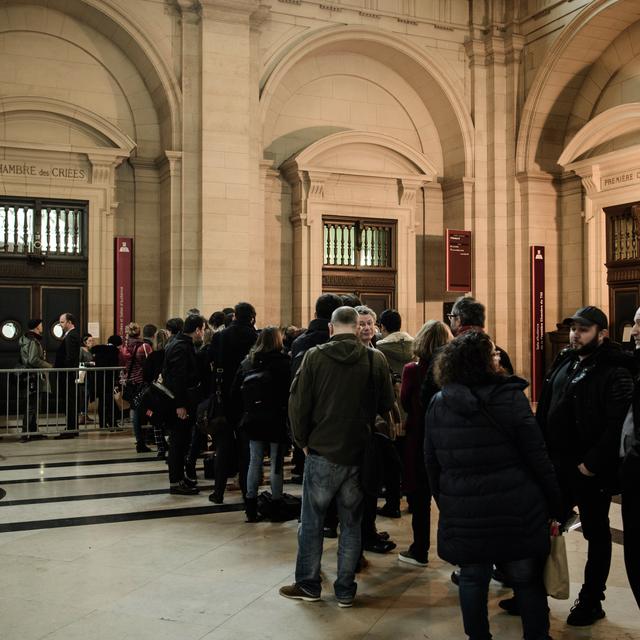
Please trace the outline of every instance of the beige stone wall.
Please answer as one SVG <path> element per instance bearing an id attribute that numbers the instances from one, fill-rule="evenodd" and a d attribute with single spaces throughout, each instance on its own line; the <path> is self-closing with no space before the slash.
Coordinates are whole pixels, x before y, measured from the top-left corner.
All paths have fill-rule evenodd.
<path id="1" fill-rule="evenodd" d="M 130 0 L 22 2 L 8 0 L 0 5 L 0 153 L 2 158 L 50 154 L 91 168 L 91 177 L 81 184 L 0 179 L 0 194 L 87 198 L 92 207 L 90 320 L 109 324 L 112 316 L 112 235 L 132 235 L 136 238 L 135 319 L 158 322 L 196 305 L 206 313 L 247 298 L 257 306 L 260 324 L 308 320 L 320 285 L 319 247 L 307 246 L 323 214 L 394 218 L 402 228 L 398 296 L 412 332 L 428 318 L 441 317 L 443 302 L 456 297 L 444 291 L 443 238 L 446 227 L 474 231 L 474 294 L 487 304 L 489 330 L 512 355 L 520 374 L 529 373 L 529 246 L 542 243 L 547 249 L 547 329 L 580 303 L 607 300 L 602 261 L 602 205 L 640 195 L 633 187 L 603 195 L 593 185 L 594 166 L 614 168 L 615 156 L 640 143 L 640 129 L 625 125 L 561 166 L 561 156 L 588 121 L 640 100 L 640 25 L 634 17 L 632 0 L 486 2 L 398 0 L 165 0 Z M 310 155 L 334 135 L 352 132 L 362 137 Z"/>

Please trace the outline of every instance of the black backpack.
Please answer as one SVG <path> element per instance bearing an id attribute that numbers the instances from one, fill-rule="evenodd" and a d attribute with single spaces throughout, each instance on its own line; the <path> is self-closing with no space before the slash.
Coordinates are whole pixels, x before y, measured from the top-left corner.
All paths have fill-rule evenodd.
<path id="1" fill-rule="evenodd" d="M 241 387 L 242 400 L 244 412 L 254 415 L 272 411 L 276 408 L 276 395 L 275 382 L 272 373 L 266 368 L 259 367 L 249 370 L 245 375 Z"/>

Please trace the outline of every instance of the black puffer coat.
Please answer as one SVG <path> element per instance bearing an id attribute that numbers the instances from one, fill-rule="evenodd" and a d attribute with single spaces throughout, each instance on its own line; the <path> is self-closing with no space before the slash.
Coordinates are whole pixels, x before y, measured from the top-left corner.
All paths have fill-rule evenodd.
<path id="1" fill-rule="evenodd" d="M 438 537 L 438 554 L 446 561 L 458 565 L 483 562 L 503 562 L 547 555 L 549 548 L 548 518 L 561 514 L 561 498 L 554 471 L 546 451 L 541 431 L 535 420 L 523 391 L 527 386 L 525 380 L 515 377 L 494 378 L 484 385 L 472 388 L 456 384 L 448 385 L 433 398 L 426 417 L 425 459 L 433 494 L 440 510 Z M 498 424 L 493 424 L 482 411 L 478 397 Z"/>

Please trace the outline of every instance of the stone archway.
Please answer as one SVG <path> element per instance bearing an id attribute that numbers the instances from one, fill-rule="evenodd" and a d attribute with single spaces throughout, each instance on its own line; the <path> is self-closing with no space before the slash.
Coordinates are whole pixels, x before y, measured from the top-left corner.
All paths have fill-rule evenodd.
<path id="1" fill-rule="evenodd" d="M 9 90 L 2 101 L 5 113 L 1 137 L 31 150 L 31 156 L 67 153 L 66 159 L 88 164 L 86 185 L 37 181 L 20 185 L 13 182 L 11 195 L 24 196 L 39 188 L 39 195 L 77 197 L 90 201 L 91 228 L 100 234 L 91 238 L 89 305 L 90 319 L 110 327 L 113 321 L 113 236 L 136 236 L 135 307 L 139 314 L 158 322 L 167 312 L 180 281 L 182 255 L 166 249 L 172 260 L 160 262 L 158 247 L 169 242 L 174 246 L 176 235 L 160 236 L 160 220 L 182 233 L 180 150 L 182 138 L 180 87 L 168 61 L 173 57 L 163 44 L 154 43 L 135 18 L 135 11 L 124 12 L 117 2 L 89 0 L 75 2 L 30 0 L 4 3 L 0 11 L 0 37 L 14 45 L 3 49 L 3 54 L 14 50 L 29 68 L 14 81 L 2 78 Z M 48 132 L 39 145 L 24 123 L 40 124 L 32 129 Z M 19 78 L 29 77 L 32 70 L 41 80 L 20 88 Z M 159 294 L 157 290 L 158 274 L 164 271 Z M 30 55 L 39 56 L 39 67 L 31 61 Z M 17 47 L 28 41 L 26 53 Z M 58 85 L 49 78 L 59 78 Z"/>
<path id="2" fill-rule="evenodd" d="M 52 143 L 3 139 L 0 143 L 0 155 L 6 167 L 27 166 L 31 168 L 30 174 L 6 171 L 2 175 L 2 195 L 45 198 L 88 202 L 88 303 L 87 308 L 90 321 L 100 323 L 100 327 L 109 327 L 113 319 L 113 259 L 114 213 L 118 206 L 116 195 L 116 170 L 121 163 L 130 157 L 136 146 L 134 141 L 107 120 L 93 113 L 61 100 L 27 96 L 0 99 L 0 129 L 7 130 L 16 118 L 21 125 L 37 131 L 44 123 L 50 128 L 59 127 L 69 131 L 76 131 L 84 144 L 67 145 Z"/>
<path id="3" fill-rule="evenodd" d="M 591 65 L 602 56 L 614 39 L 638 19 L 637 4 L 632 0 L 596 0 L 587 5 L 561 33 L 548 51 L 527 96 L 518 133 L 516 156 L 516 173 L 521 174 L 534 174 L 541 171 L 558 172 L 557 160 L 565 145 L 558 139 L 557 122 L 563 121 L 561 136 L 564 137 L 564 130 L 574 107 L 574 102 L 582 85 L 576 78 L 586 78 Z M 611 35 L 605 39 L 599 34 L 600 30 Z M 610 18 L 616 18 L 613 27 Z"/>
<path id="4" fill-rule="evenodd" d="M 463 87 L 455 80 L 455 75 L 444 60 L 399 38 L 373 29 L 345 26 L 314 33 L 303 39 L 285 53 L 274 67 L 270 66 L 261 81 L 260 112 L 264 132 L 269 130 L 271 120 L 281 104 L 282 98 L 279 94 L 285 84 L 296 81 L 296 68 L 304 59 L 317 53 L 333 50 L 359 53 L 380 61 L 394 70 L 411 85 L 424 103 L 428 105 L 437 129 L 443 137 L 446 131 L 447 144 L 443 146 L 445 155 L 443 173 L 451 178 L 474 177 L 474 126 L 465 104 Z"/>
<path id="5" fill-rule="evenodd" d="M 293 317 L 295 322 L 305 325 L 311 319 L 314 301 L 322 291 L 323 216 L 341 217 L 357 215 L 375 219 L 392 219 L 397 225 L 397 307 L 409 328 L 417 325 L 416 305 L 411 302 L 416 288 L 416 248 L 415 239 L 417 194 L 426 184 L 436 179 L 435 167 L 424 155 L 388 136 L 357 131 L 330 135 L 311 145 L 281 166 L 280 173 L 292 187 L 293 261 Z"/>
<path id="6" fill-rule="evenodd" d="M 302 308 L 297 289 L 292 309 L 287 289 L 296 267 L 288 262 L 287 251 L 297 256 L 296 216 L 291 229 L 289 217 L 297 197 L 288 172 L 277 170 L 287 158 L 295 158 L 334 136 L 364 131 L 394 138 L 424 157 L 428 155 L 431 169 L 424 189 L 407 188 L 405 206 L 411 192 L 414 224 L 410 230 L 413 240 L 413 271 L 419 271 L 420 284 L 414 290 L 412 317 L 424 318 L 441 316 L 444 293 L 440 284 L 439 265 L 444 225 L 455 228 L 472 224 L 475 129 L 465 102 L 462 84 L 444 59 L 392 34 L 362 26 L 339 26 L 308 34 L 277 54 L 267 63 L 260 82 L 261 91 L 259 107 L 263 161 L 262 187 L 264 191 L 267 261 L 275 267 L 266 271 L 264 290 L 271 292 L 265 304 L 268 314 L 307 318 L 312 308 L 308 298 Z M 318 271 L 315 284 L 304 287 L 309 297 L 318 290 Z M 321 89 L 328 83 L 333 83 L 332 100 Z M 278 263 L 272 246 L 278 246 L 282 260 Z M 349 117 L 341 108 L 350 100 Z"/>
<path id="7" fill-rule="evenodd" d="M 584 292 L 588 300 L 606 310 L 609 306 L 606 264 L 608 260 L 606 241 L 607 236 L 604 209 L 628 203 L 640 202 L 640 145 L 636 144 L 601 154 L 597 149 L 606 142 L 640 131 L 640 103 L 636 102 L 614 107 L 601 113 L 579 130 L 567 145 L 557 162 L 567 171 L 572 172 L 580 178 L 585 195 L 583 208 L 584 234 L 585 239 L 581 265 L 584 275 Z"/>

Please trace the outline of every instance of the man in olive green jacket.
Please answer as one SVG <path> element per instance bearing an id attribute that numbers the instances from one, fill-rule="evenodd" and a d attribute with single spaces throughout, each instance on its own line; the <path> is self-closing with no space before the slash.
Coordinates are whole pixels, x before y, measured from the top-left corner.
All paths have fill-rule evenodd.
<path id="1" fill-rule="evenodd" d="M 329 342 L 310 349 L 306 354 L 291 387 L 289 403 L 289 415 L 295 442 L 306 454 L 302 504 L 302 514 L 298 534 L 298 553 L 294 585 L 280 588 L 280 594 L 288 598 L 315 601 L 320 599 L 321 586 L 320 569 L 325 512 L 335 496 L 340 520 L 340 533 L 338 557 L 338 575 L 334 587 L 339 606 L 350 607 L 356 594 L 355 571 L 361 552 L 361 523 L 363 494 L 360 481 L 360 467 L 370 428 L 370 416 L 388 412 L 395 402 L 386 359 L 374 349 L 369 357 L 365 346 L 357 339 L 358 313 L 350 307 L 340 307 L 333 313 L 329 327 L 331 338 Z"/>
<path id="2" fill-rule="evenodd" d="M 38 439 L 46 437 L 37 433 L 37 417 L 42 394 L 50 392 L 48 377 L 45 373 L 33 374 L 26 373 L 23 378 L 23 384 L 20 390 L 23 397 L 21 401 L 21 410 L 23 414 L 21 442 L 28 442 L 33 439 Z M 43 344 L 43 320 L 38 318 L 29 320 L 27 333 L 19 339 L 19 367 L 26 369 L 45 369 L 53 367 L 46 359 Z"/>

